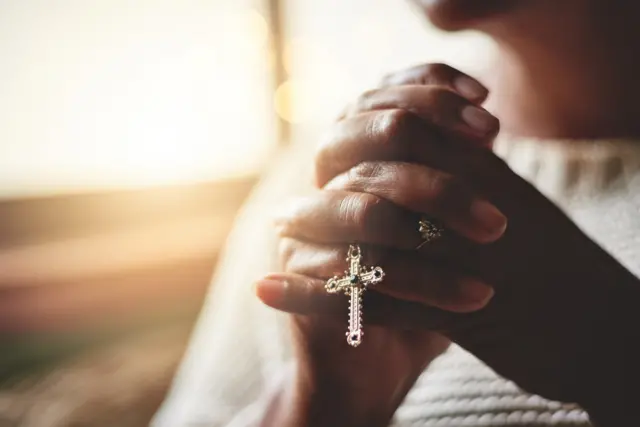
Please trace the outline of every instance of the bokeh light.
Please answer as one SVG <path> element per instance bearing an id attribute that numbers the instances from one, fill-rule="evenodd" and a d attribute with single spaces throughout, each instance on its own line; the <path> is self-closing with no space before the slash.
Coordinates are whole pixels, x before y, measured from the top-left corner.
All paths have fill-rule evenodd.
<path id="1" fill-rule="evenodd" d="M 4 9 L 0 21 L 0 54 L 3 59 L 0 75 L 0 138 L 2 145 L 0 160 L 0 189 L 3 195 L 56 192 L 99 187 L 131 187 L 216 179 L 259 171 L 274 143 L 270 64 L 274 61 L 266 18 L 257 10 L 236 2 L 158 2 L 154 0 L 83 2 L 61 0 L 39 4 L 38 13 L 34 12 L 33 1 L 17 2 Z"/>

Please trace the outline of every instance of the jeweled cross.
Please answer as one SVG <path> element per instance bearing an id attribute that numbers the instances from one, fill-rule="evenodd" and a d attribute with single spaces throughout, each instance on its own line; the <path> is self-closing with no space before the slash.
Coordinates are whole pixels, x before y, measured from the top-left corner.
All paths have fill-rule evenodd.
<path id="1" fill-rule="evenodd" d="M 369 285 L 374 285 L 382 281 L 385 274 L 381 267 L 377 267 L 369 268 L 361 266 L 361 248 L 357 245 L 349 245 L 347 260 L 349 264 L 349 270 L 345 272 L 345 276 L 341 277 L 335 276 L 327 281 L 325 288 L 328 293 L 334 293 L 343 292 L 350 297 L 349 314 L 349 327 L 347 333 L 347 341 L 350 346 L 357 347 L 362 341 L 363 334 L 362 325 L 362 295 Z"/>

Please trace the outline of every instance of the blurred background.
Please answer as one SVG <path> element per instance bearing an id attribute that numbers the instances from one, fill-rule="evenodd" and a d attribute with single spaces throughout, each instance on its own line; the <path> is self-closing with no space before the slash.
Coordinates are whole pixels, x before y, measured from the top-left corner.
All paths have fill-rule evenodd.
<path id="1" fill-rule="evenodd" d="M 0 0 L 0 426 L 144 426 L 162 401 L 204 297 L 221 246 L 244 199 L 276 156 L 290 144 L 312 144 L 347 102 L 376 83 L 385 73 L 423 62 L 444 61 L 474 74 L 482 69 L 491 46 L 479 34 L 442 34 L 434 29 L 404 0 Z"/>

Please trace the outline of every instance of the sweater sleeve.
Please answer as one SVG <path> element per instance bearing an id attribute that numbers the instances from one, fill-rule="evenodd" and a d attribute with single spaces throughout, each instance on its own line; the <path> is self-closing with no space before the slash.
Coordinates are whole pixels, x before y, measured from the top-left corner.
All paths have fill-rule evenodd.
<path id="1" fill-rule="evenodd" d="M 152 427 L 200 427 L 245 426 L 254 424 L 262 408 L 261 399 L 270 383 L 274 381 L 288 358 L 289 350 L 288 334 L 285 316 L 262 305 L 252 293 L 252 284 L 262 275 L 278 269 L 276 235 L 272 223 L 273 211 L 291 195 L 308 190 L 311 180 L 302 179 L 309 163 L 304 161 L 306 147 L 296 147 L 283 155 L 271 171 L 257 187 L 238 217 L 221 258 L 208 295 L 186 353 L 167 398 L 152 422 Z"/>

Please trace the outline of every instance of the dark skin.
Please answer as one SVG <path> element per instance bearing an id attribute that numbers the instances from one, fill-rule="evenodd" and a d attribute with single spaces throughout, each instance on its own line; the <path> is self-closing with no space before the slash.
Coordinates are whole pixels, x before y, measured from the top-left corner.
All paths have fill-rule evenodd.
<path id="1" fill-rule="evenodd" d="M 294 350 L 297 355 L 288 386 L 288 403 L 282 405 L 283 411 L 268 425 L 289 426 L 317 425 L 354 426 L 383 426 L 387 424 L 400 402 L 428 363 L 444 351 L 449 346 L 449 339 L 439 333 L 425 329 L 385 327 L 368 327 L 365 341 L 355 349 L 346 346 L 344 336 L 346 313 L 344 298 L 324 299 L 323 283 L 307 288 L 311 293 L 304 297 L 299 294 L 300 284 L 291 280 L 293 276 L 276 274 L 257 284 L 258 295 L 267 303 L 282 310 L 294 300 L 295 310 L 306 315 L 292 317 Z M 340 129 L 336 128 L 335 138 L 329 139 L 326 149 L 319 153 L 318 181 L 325 181 L 331 177 L 322 173 L 331 171 L 320 164 L 333 165 L 334 147 L 355 144 L 352 160 L 356 160 L 364 151 L 357 147 L 361 141 L 360 133 L 368 127 L 360 118 L 360 111 L 366 108 L 366 94 L 358 103 L 350 108 L 341 121 L 346 126 Z M 344 270 L 345 252 L 340 247 L 327 245 L 328 251 L 310 246 L 306 252 L 297 240 L 284 238 L 281 247 L 286 271 L 298 271 L 309 266 L 308 257 L 320 256 L 317 266 L 331 270 L 329 277 Z M 390 76 L 384 84 L 392 89 L 402 83 L 417 83 L 456 78 L 460 73 L 446 66 L 423 67 Z M 450 310 L 464 312 L 481 308 L 491 296 L 492 289 L 484 284 L 474 283 L 479 288 L 480 300 L 475 296 L 463 302 L 450 291 L 439 301 Z M 330 206 L 330 200 L 309 200 L 308 208 L 294 202 L 292 217 L 303 219 L 300 208 L 312 215 L 318 207 Z M 486 143 L 486 135 L 476 135 L 473 130 L 461 126 L 456 130 L 476 141 L 479 147 Z M 405 231 L 405 244 L 415 248 L 419 242 L 409 222 Z M 452 109 L 455 105 L 470 102 L 448 90 L 443 92 Z M 284 216 L 281 221 L 283 236 L 293 226 L 299 229 L 309 229 L 303 224 L 294 225 Z M 403 112 L 392 111 L 388 129 L 392 131 Z M 384 208 L 392 215 L 405 215 L 404 220 L 412 215 L 397 211 L 391 203 Z M 384 145 L 389 135 L 383 129 L 376 140 Z M 467 227 L 470 233 L 487 240 L 486 233 Z M 282 294 L 283 281 L 293 284 Z M 476 104 L 485 98 L 486 91 L 474 100 Z M 322 307 L 316 296 L 321 297 L 329 306 Z M 389 112 L 383 110 L 380 115 L 386 122 Z M 311 313 L 300 308 L 306 304 L 315 312 Z M 499 231 L 489 238 L 498 237 L 503 232 Z M 327 192 L 323 194 L 333 199 L 333 193 Z M 367 313 L 372 302 L 367 298 Z M 345 163 L 342 168 L 349 169 L 351 163 Z M 373 153 L 380 150 L 370 145 Z M 318 234 L 323 234 L 322 230 L 313 228 Z M 339 135 L 354 135 L 353 139 Z M 419 275 L 424 270 L 418 266 Z M 340 203 L 339 197 L 332 200 Z M 352 193 L 357 199 L 361 195 Z"/>
<path id="2" fill-rule="evenodd" d="M 582 233 L 561 211 L 513 172 L 487 148 L 498 131 L 498 120 L 478 107 L 488 94 L 477 85 L 460 84 L 463 74 L 442 65 L 420 67 L 391 76 L 382 87 L 361 97 L 336 124 L 332 138 L 321 147 L 316 159 L 319 192 L 296 202 L 280 219 L 284 273 L 272 275 L 257 284 L 258 295 L 266 304 L 291 313 L 296 363 L 264 422 L 269 426 L 385 426 L 419 373 L 453 340 L 524 389 L 549 398 L 582 404 L 598 425 L 625 425 L 632 419 L 629 410 L 637 399 L 629 386 L 640 380 L 634 361 L 640 356 L 630 343 L 637 341 L 635 306 L 639 293 L 638 280 Z M 501 85 L 494 90 L 496 111 L 509 131 L 519 135 L 590 137 L 640 136 L 634 114 L 635 80 L 624 76 L 640 68 L 618 50 L 597 48 L 603 40 L 616 40 L 631 5 L 609 1 L 612 22 L 602 19 L 596 32 L 592 13 L 603 9 L 603 2 L 554 2 L 540 1 L 486 2 L 486 9 L 464 0 L 432 2 L 426 12 L 440 26 L 451 29 L 472 26 L 492 34 L 502 45 Z M 367 328 L 363 345 L 353 350 L 344 343 L 345 300 L 325 293 L 323 280 L 343 271 L 347 245 L 355 240 L 365 245 L 368 264 L 383 265 L 388 275 L 365 300 Z M 440 220 L 450 230 L 444 239 L 415 251 L 420 239 L 414 229 L 420 212 Z M 585 39 L 600 39 L 587 51 Z M 539 41 L 553 36 L 552 49 Z M 566 37 L 582 40 L 578 46 Z M 565 16 L 561 27 L 557 15 Z"/>

